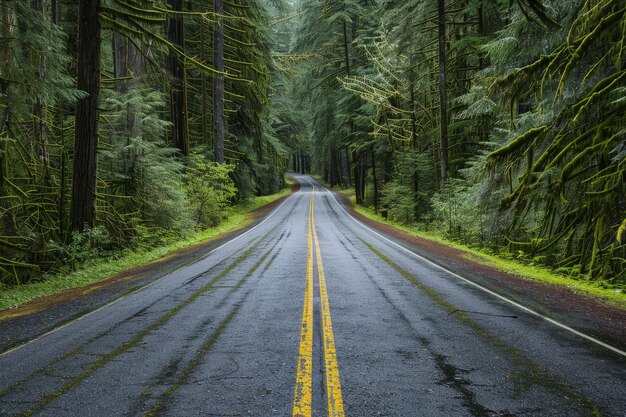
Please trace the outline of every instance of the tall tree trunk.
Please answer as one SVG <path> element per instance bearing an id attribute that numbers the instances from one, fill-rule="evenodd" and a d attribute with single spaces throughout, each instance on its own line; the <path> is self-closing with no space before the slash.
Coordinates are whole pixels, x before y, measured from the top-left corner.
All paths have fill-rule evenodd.
<path id="1" fill-rule="evenodd" d="M 128 84 L 127 79 L 129 75 L 128 66 L 129 43 L 126 37 L 118 33 L 113 33 L 112 41 L 113 51 L 113 63 L 114 77 L 116 80 L 115 86 L 117 91 L 121 93 L 126 93 L 128 90 Z"/>
<path id="2" fill-rule="evenodd" d="M 217 21 L 214 36 L 214 62 L 215 70 L 219 72 L 214 79 L 214 131 L 215 153 L 215 159 L 218 164 L 224 162 L 224 67 L 224 30 L 221 16 L 223 12 L 223 0 L 215 0 L 215 12 Z"/>
<path id="3" fill-rule="evenodd" d="M 64 121 L 63 100 L 61 96 L 57 94 L 57 101 L 54 116 L 59 134 L 60 152 L 60 188 L 57 203 L 57 211 L 58 233 L 64 243 L 67 235 L 66 224 L 66 204 L 67 182 L 67 154 L 64 129 Z M 57 27 L 61 25 L 61 0 L 53 0 L 51 8 L 52 17 L 52 21 Z"/>
<path id="4" fill-rule="evenodd" d="M 170 49 L 168 60 L 168 68 L 171 78 L 171 90 L 170 94 L 171 106 L 172 138 L 173 146 L 177 148 L 186 156 L 189 154 L 189 144 L 188 137 L 186 91 L 185 74 L 184 65 L 176 51 Z M 168 18 L 168 40 L 181 51 L 184 46 L 184 29 L 181 15 L 175 14 Z M 174 12 L 182 12 L 182 8 L 183 0 L 168 0 L 168 4 Z"/>
<path id="5" fill-rule="evenodd" d="M 36 154 L 43 167 L 43 184 L 49 184 L 49 155 L 48 150 L 45 117 L 45 112 L 46 104 L 43 97 L 37 93 L 33 105 L 33 130 L 35 138 L 35 144 Z M 37 76 L 40 80 L 44 80 L 44 65 L 42 56 L 35 51 L 31 52 L 31 60 L 37 68 Z M 31 9 L 37 12 L 43 14 L 44 8 L 43 0 L 31 0 Z M 38 27 L 34 27 L 29 29 L 41 35 L 41 29 Z"/>
<path id="6" fill-rule="evenodd" d="M 78 64 L 77 85 L 78 89 L 86 92 L 87 96 L 79 100 L 76 107 L 75 124 L 75 137 L 72 192 L 71 217 L 72 231 L 84 231 L 86 227 L 93 227 L 95 220 L 96 184 L 97 172 L 98 116 L 100 69 L 100 23 L 99 18 L 100 0 L 79 0 Z"/>
<path id="7" fill-rule="evenodd" d="M 376 159 L 374 149 L 372 146 L 370 151 L 371 153 L 372 170 L 373 184 L 373 192 L 374 204 L 375 212 L 378 213 L 379 203 L 378 187 L 378 183 L 376 167 Z"/>
<path id="8" fill-rule="evenodd" d="M 343 24 L 344 55 L 347 78 L 351 76 L 351 69 L 349 49 L 348 28 L 348 23 L 344 19 Z M 342 149 L 340 152 L 341 160 L 342 182 L 344 186 L 350 186 L 350 174 L 348 153 L 346 149 Z M 358 157 L 354 151 L 352 154 L 353 172 L 355 181 L 355 185 L 358 181 L 359 173 Z M 349 131 L 348 135 L 351 136 L 354 131 L 354 123 L 350 115 L 349 127 Z M 357 204 L 362 204 L 362 197 L 357 190 L 356 192 L 357 196 Z M 357 22 L 353 22 L 352 32 L 353 38 L 356 31 L 355 24 Z"/>
<path id="9" fill-rule="evenodd" d="M 6 141 L 0 141 L 0 197 L 6 195 L 5 188 L 5 179 L 8 175 L 8 165 L 7 156 Z M 7 106 L 2 117 L 0 128 L 0 136 L 7 132 L 7 137 L 9 136 L 8 132 L 8 128 L 10 117 L 10 112 Z"/>
<path id="10" fill-rule="evenodd" d="M 10 70 L 10 66 L 12 51 L 8 42 L 0 44 L 0 93 L 5 101 L 10 103 L 8 76 Z M 7 141 L 2 140 L 0 143 L 0 197 L 6 195 L 5 184 L 9 169 L 7 150 Z M 3 16 L 0 20 L 1 36 L 5 39 L 10 39 L 12 36 L 13 27 L 11 23 L 10 14 L 14 12 L 5 1 L 0 4 L 0 16 Z M 1 121 L 0 130 L 0 137 L 6 133 L 7 137 L 9 136 L 9 125 L 11 117 L 11 111 L 10 106 L 5 106 Z"/>
<path id="11" fill-rule="evenodd" d="M 201 110 L 202 108 L 201 119 L 202 145 L 207 144 L 211 149 L 214 143 L 210 142 L 208 124 L 209 124 L 208 109 L 208 101 L 209 95 L 207 92 L 207 75 L 205 71 L 201 71 Z M 207 62 L 208 59 L 207 48 L 204 30 L 200 30 L 200 40 L 201 50 L 200 57 L 203 62 Z"/>
<path id="12" fill-rule="evenodd" d="M 410 88 L 411 114 L 411 145 L 414 150 L 417 150 L 417 130 L 416 103 L 415 88 L 413 84 L 414 80 L 414 76 L 411 76 Z"/>
<path id="13" fill-rule="evenodd" d="M 346 75 L 350 78 L 351 72 L 349 54 L 349 46 L 347 28 L 347 23 L 344 19 L 343 25 L 343 29 L 344 51 L 344 55 L 346 70 Z"/>
<path id="14" fill-rule="evenodd" d="M 52 0 L 51 6 L 52 20 L 54 24 L 59 25 L 60 25 L 61 21 L 61 0 Z"/>
<path id="15" fill-rule="evenodd" d="M 439 88 L 440 110 L 440 153 L 441 175 L 441 188 L 445 187 L 445 183 L 448 176 L 448 128 L 447 105 L 447 97 L 446 84 L 447 80 L 446 69 L 446 36 L 445 13 L 445 0 L 438 0 L 438 23 L 439 35 L 438 44 L 439 66 Z"/>
<path id="16" fill-rule="evenodd" d="M 338 177 L 337 172 L 337 166 L 336 162 L 337 160 L 336 155 L 336 151 L 332 145 L 331 144 L 330 155 L 330 165 L 329 170 L 330 184 L 331 188 L 335 186 L 336 185 L 337 177 Z"/>

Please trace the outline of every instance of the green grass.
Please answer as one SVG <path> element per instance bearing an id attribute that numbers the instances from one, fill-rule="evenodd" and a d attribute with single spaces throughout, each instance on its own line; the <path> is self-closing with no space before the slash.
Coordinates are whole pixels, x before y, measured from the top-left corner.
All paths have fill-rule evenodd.
<path id="1" fill-rule="evenodd" d="M 578 279 L 560 274 L 546 267 L 538 265 L 532 265 L 511 259 L 506 258 L 506 253 L 501 256 L 456 242 L 451 241 L 442 236 L 432 232 L 428 232 L 385 219 L 371 208 L 355 205 L 354 190 L 345 189 L 337 191 L 348 196 L 356 211 L 367 218 L 392 226 L 413 236 L 432 241 L 448 246 L 463 252 L 463 256 L 468 259 L 479 263 L 522 278 L 552 285 L 566 287 L 572 292 L 591 297 L 610 305 L 626 310 L 626 293 L 620 288 L 609 288 L 601 283 Z"/>
<path id="2" fill-rule="evenodd" d="M 209 241 L 246 225 L 248 221 L 247 214 L 252 211 L 287 195 L 291 192 L 291 181 L 287 179 L 287 186 L 278 193 L 273 195 L 253 198 L 242 204 L 232 207 L 227 214 L 226 219 L 216 227 L 205 230 L 194 232 L 185 238 L 168 245 L 157 247 L 148 251 L 126 251 L 122 257 L 115 259 L 98 259 L 82 265 L 78 270 L 68 273 L 61 273 L 50 276 L 46 280 L 15 287 L 0 289 L 0 311 L 14 308 L 40 297 L 55 294 L 67 289 L 77 288 L 109 278 L 119 273 L 159 260 L 178 250 Z"/>

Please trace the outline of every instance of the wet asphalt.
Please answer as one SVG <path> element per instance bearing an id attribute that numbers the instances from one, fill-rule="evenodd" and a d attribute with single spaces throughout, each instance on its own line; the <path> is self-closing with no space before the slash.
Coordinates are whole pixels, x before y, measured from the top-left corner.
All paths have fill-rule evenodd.
<path id="1" fill-rule="evenodd" d="M 310 202 L 314 195 L 314 216 L 327 288 L 345 416 L 626 416 L 626 358 L 517 308 L 408 253 L 352 220 L 329 193 L 311 178 L 299 177 L 303 188 L 288 199 L 261 224 L 193 264 L 166 275 L 147 286 L 0 357 L 0 416 L 292 416 L 302 326 L 309 240 L 307 232 Z M 311 416 L 328 416 L 325 366 L 319 283 L 314 280 Z"/>

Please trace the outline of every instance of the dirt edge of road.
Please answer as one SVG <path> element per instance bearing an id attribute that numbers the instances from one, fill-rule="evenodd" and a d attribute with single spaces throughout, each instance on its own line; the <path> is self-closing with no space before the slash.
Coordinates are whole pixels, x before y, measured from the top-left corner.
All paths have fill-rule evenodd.
<path id="1" fill-rule="evenodd" d="M 482 264 L 467 257 L 467 253 L 440 243 L 411 235 L 394 227 L 368 218 L 357 212 L 347 196 L 339 193 L 333 193 L 347 212 L 360 222 L 386 235 L 402 242 L 421 256 L 451 271 L 469 279 L 491 290 L 509 298 L 516 300 L 538 312 L 551 317 L 619 348 L 626 348 L 626 310 L 603 303 L 595 298 L 575 293 L 566 287 L 539 282 L 504 272 L 496 268 Z"/>

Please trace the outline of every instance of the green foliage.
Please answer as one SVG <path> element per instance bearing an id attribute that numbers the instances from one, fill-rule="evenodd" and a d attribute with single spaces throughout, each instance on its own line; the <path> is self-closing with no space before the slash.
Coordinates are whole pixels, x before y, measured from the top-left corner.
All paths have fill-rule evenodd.
<path id="1" fill-rule="evenodd" d="M 552 42 L 546 44 L 539 59 L 533 58 L 522 68 L 506 72 L 491 85 L 494 90 L 503 92 L 508 99 L 515 100 L 520 96 L 534 104 L 537 123 L 524 126 L 487 157 L 488 166 L 496 173 L 491 188 L 506 186 L 510 192 L 501 201 L 501 208 L 511 213 L 509 236 L 526 232 L 510 244 L 522 248 L 532 256 L 540 254 L 551 264 L 564 267 L 581 266 L 581 272 L 591 278 L 624 279 L 626 271 L 626 255 L 623 245 L 614 237 L 626 212 L 623 204 L 625 159 L 621 155 L 626 133 L 620 121 L 626 109 L 613 93 L 624 86 L 623 58 L 620 40 L 624 38 L 623 26 L 610 23 L 625 20 L 624 10 L 618 2 L 583 1 L 580 8 L 573 4 L 560 10 L 569 26 L 551 38 Z M 525 35 L 529 29 L 514 26 L 517 38 Z M 604 41 L 592 45 L 589 41 L 592 36 Z M 513 121 L 521 121 L 524 117 L 516 117 Z"/>
<path id="2" fill-rule="evenodd" d="M 437 192 L 432 196 L 433 218 L 434 224 L 432 225 L 433 229 L 443 231 L 448 238 L 464 243 L 484 242 L 485 231 L 484 230 L 484 222 L 486 217 L 481 210 L 480 204 L 476 196 L 476 191 L 472 186 L 465 181 L 457 179 L 452 179 L 446 183 L 445 189 Z"/>
<path id="3" fill-rule="evenodd" d="M 450 184 L 443 189 L 440 181 L 438 19 L 434 2 L 419 0 L 382 2 L 309 0 L 301 3 L 302 16 L 293 52 L 302 58 L 294 63 L 293 73 L 302 78 L 299 96 L 310 96 L 310 101 L 297 101 L 308 109 L 308 115 L 298 115 L 304 123 L 314 156 L 313 168 L 331 183 L 344 182 L 348 171 L 359 199 L 359 180 L 368 182 L 364 201 L 402 224 L 421 223 L 458 241 L 489 246 L 591 279 L 626 280 L 626 246 L 623 241 L 625 160 L 624 93 L 626 80 L 624 47 L 626 12 L 622 1 L 579 0 L 572 2 L 552 0 L 487 1 L 472 0 L 446 5 L 446 49 Z M 350 169 L 343 168 L 346 147 Z"/>
<path id="4" fill-rule="evenodd" d="M 213 227 L 220 223 L 226 216 L 226 210 L 231 204 L 237 193 L 237 189 L 231 178 L 234 166 L 226 164 L 217 164 L 209 162 L 201 155 L 191 155 L 190 164 L 188 168 L 185 189 L 191 205 L 192 216 L 197 228 Z"/>
<path id="5" fill-rule="evenodd" d="M 69 244 L 57 247 L 60 253 L 60 259 L 63 264 L 63 270 L 71 270 L 87 261 L 110 256 L 113 250 L 117 249 L 109 232 L 104 226 L 98 226 L 83 233 L 73 233 Z"/>
<path id="6" fill-rule="evenodd" d="M 273 43 L 267 6 L 284 12 L 288 7 L 279 0 L 269 6 L 257 1 L 228 3 L 223 18 L 226 25 L 227 95 L 228 157 L 232 165 L 217 167 L 198 155 L 212 146 L 213 60 L 212 36 L 216 22 L 211 3 L 185 3 L 181 13 L 175 15 L 182 20 L 186 41 L 178 48 L 167 41 L 165 22 L 173 15 L 165 1 L 131 0 L 102 0 L 99 16 L 103 27 L 100 44 L 102 76 L 100 82 L 98 161 L 92 169 L 97 178 L 96 226 L 84 236 L 73 236 L 69 229 L 74 128 L 72 114 L 76 100 L 85 95 L 75 88 L 75 46 L 78 23 L 76 5 L 62 1 L 54 24 L 48 2 L 0 0 L 0 123 L 0 284 L 20 285 L 94 257 L 111 257 L 130 247 L 143 248 L 175 241 L 194 230 L 219 223 L 236 199 L 250 199 L 257 195 L 275 193 L 282 185 L 287 153 L 270 114 L 271 74 L 277 71 L 272 52 Z M 188 118 L 192 149 L 197 153 L 189 161 L 165 143 L 171 143 L 170 82 L 164 71 L 170 52 L 178 56 L 185 67 L 186 97 L 181 105 Z"/>
<path id="7" fill-rule="evenodd" d="M 146 86 L 139 86 L 124 93 L 108 90 L 103 91 L 104 100 L 102 134 L 108 141 L 100 155 L 101 169 L 101 183 L 100 192 L 108 197 L 102 199 L 107 203 L 100 205 L 100 217 L 107 220 L 111 229 L 119 233 L 118 239 L 123 240 L 140 234 L 135 228 L 139 226 L 147 227 L 157 234 L 159 229 L 173 230 L 182 235 L 191 223 L 187 218 L 187 197 L 183 190 L 184 176 L 184 165 L 176 157 L 178 150 L 162 146 L 162 139 L 170 124 L 159 117 L 165 106 L 165 100 L 161 94 Z"/>

